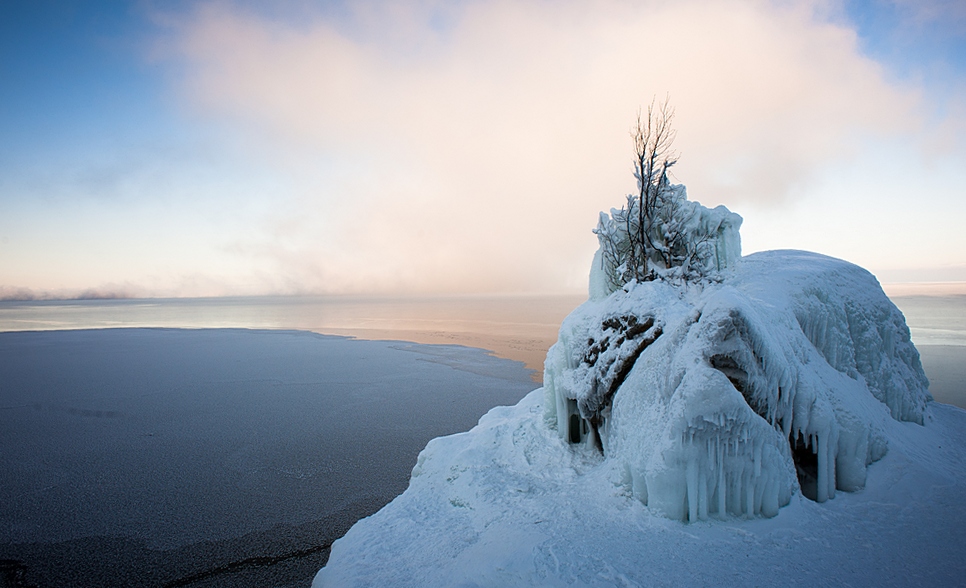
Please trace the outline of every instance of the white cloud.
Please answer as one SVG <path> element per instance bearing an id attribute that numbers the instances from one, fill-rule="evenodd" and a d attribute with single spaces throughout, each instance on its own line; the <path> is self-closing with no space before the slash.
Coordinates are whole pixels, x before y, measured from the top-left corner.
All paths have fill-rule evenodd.
<path id="1" fill-rule="evenodd" d="M 273 261 L 283 282 L 301 290 L 530 291 L 582 288 L 596 240 L 590 232 L 599 210 L 619 205 L 633 186 L 628 132 L 639 107 L 668 93 L 677 110 L 679 163 L 677 175 L 694 199 L 735 209 L 775 210 L 795 199 L 828 167 L 854 156 L 870 138 L 888 140 L 917 132 L 919 97 L 914 90 L 889 84 L 880 65 L 858 53 L 855 32 L 822 18 L 824 3 L 793 5 L 751 1 L 615 2 L 468 2 L 451 5 L 371 2 L 338 19 L 320 14 L 297 23 L 263 16 L 231 4 L 210 4 L 178 20 L 166 56 L 182 73 L 178 86 L 186 103 L 199 116 L 245 128 L 259 158 L 294 178 L 289 211 L 277 211 L 256 234 L 239 239 L 238 252 Z M 322 171 L 312 169 L 314 161 L 325 161 Z"/>

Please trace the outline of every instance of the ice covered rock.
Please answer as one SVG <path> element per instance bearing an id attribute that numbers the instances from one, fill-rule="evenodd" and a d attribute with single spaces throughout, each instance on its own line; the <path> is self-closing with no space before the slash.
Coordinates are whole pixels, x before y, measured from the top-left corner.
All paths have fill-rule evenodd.
<path id="1" fill-rule="evenodd" d="M 714 281 L 692 284 L 661 280 L 629 284 L 603 297 L 593 297 L 564 320 L 559 339 L 547 356 L 544 381 L 546 423 L 568 442 L 598 447 L 606 459 L 622 463 L 627 487 L 640 501 L 671 518 L 693 521 L 710 517 L 774 515 L 797 492 L 822 503 L 838 490 L 853 491 L 864 486 L 867 466 L 886 454 L 887 443 L 877 423 L 884 412 L 897 420 L 922 423 L 929 386 L 901 313 L 887 298 L 871 273 L 847 262 L 807 252 L 777 251 L 750 255 Z"/>
<path id="2" fill-rule="evenodd" d="M 928 384 L 903 317 L 869 272 L 844 261 L 801 251 L 773 251 L 740 257 L 739 217 L 724 208 L 708 209 L 686 200 L 683 188 L 664 183 L 642 245 L 629 243 L 635 227 L 634 205 L 601 217 L 597 232 L 601 243 L 590 276 L 590 299 L 566 317 L 545 362 L 544 385 L 513 407 L 493 408 L 471 432 L 433 440 L 420 455 L 406 492 L 338 540 L 313 586 L 522 586 L 822 584 L 832 579 L 856 585 L 886 585 L 897 582 L 943 585 L 960 581 L 966 568 L 953 547 L 965 541 L 966 515 L 960 506 L 966 483 L 966 411 L 930 402 Z M 827 503 L 838 492 L 864 488 L 863 492 Z M 718 518 L 714 524 L 684 525 L 670 519 L 691 522 Z"/>

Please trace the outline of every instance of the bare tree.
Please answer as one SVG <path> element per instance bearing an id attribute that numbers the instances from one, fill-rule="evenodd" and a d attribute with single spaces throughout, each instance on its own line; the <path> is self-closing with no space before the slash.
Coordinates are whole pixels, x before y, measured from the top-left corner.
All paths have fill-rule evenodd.
<path id="1" fill-rule="evenodd" d="M 650 237 L 650 232 L 657 207 L 661 190 L 668 184 L 667 171 L 679 160 L 672 147 L 676 132 L 673 128 L 674 111 L 670 104 L 668 95 L 658 107 L 654 98 L 648 107 L 646 119 L 642 117 L 642 112 L 638 112 L 636 128 L 632 132 L 636 156 L 634 174 L 638 183 L 638 213 L 636 237 L 633 241 L 639 251 L 634 268 L 634 278 L 640 281 L 651 277 L 647 262 L 650 253 L 655 252 L 666 258 L 667 251 L 655 251 L 656 248 Z"/>
<path id="2" fill-rule="evenodd" d="M 611 292 L 631 281 L 643 282 L 660 278 L 690 280 L 699 279 L 721 269 L 722 261 L 718 259 L 726 234 L 740 226 L 740 218 L 724 209 L 716 212 L 688 200 L 684 186 L 669 184 L 668 171 L 678 162 L 678 154 L 672 149 L 676 133 L 673 128 L 674 110 L 667 97 L 660 105 L 653 99 L 645 114 L 639 111 L 636 125 L 631 132 L 635 150 L 634 175 L 637 181 L 637 194 L 628 194 L 625 208 L 602 214 L 596 231 L 601 245 L 601 260 Z"/>

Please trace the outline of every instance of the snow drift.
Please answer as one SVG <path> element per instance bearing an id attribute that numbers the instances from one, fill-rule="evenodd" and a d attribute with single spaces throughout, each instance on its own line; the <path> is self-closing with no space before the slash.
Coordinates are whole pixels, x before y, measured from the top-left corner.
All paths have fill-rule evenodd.
<path id="1" fill-rule="evenodd" d="M 828 542 L 860 568 L 864 556 L 853 543 L 856 521 L 869 516 L 862 506 L 835 509 L 849 529 L 820 514 L 838 491 L 853 492 L 867 486 L 871 469 L 897 446 L 898 473 L 881 472 L 878 484 L 863 500 L 889 503 L 900 487 L 907 497 L 941 493 L 929 504 L 916 502 L 918 516 L 938 527 L 959 524 L 961 507 L 947 523 L 940 504 L 958 504 L 964 488 L 962 433 L 950 422 L 966 422 L 955 408 L 933 409 L 927 381 L 903 317 L 868 271 L 840 260 L 801 251 L 772 251 L 740 258 L 739 217 L 722 207 L 710 210 L 683 199 L 683 190 L 667 225 L 696 241 L 662 257 L 643 262 L 648 281 L 624 280 L 627 266 L 612 254 L 620 249 L 622 224 L 603 215 L 597 231 L 602 243 L 590 275 L 591 298 L 566 318 L 545 362 L 544 386 L 513 407 L 494 409 L 469 433 L 433 440 L 419 456 L 408 490 L 375 516 L 360 522 L 334 546 L 329 564 L 318 574 L 315 585 L 547 585 L 661 582 L 651 574 L 668 567 L 678 552 L 707 560 L 702 537 L 656 525 L 655 520 L 731 525 L 780 516 L 786 505 L 798 505 L 791 528 L 809 528 L 840 540 Z M 672 566 L 682 583 L 718 581 L 712 567 L 701 564 L 687 572 Z M 739 583 L 787 582 L 782 574 L 758 568 Z M 894 534 L 889 517 L 873 518 L 871 536 Z M 960 564 L 933 563 L 934 574 L 955 578 Z M 883 581 L 894 582 L 889 563 L 867 564 Z M 936 545 L 919 550 L 935 558 Z M 911 533 L 897 534 L 896 545 Z"/>

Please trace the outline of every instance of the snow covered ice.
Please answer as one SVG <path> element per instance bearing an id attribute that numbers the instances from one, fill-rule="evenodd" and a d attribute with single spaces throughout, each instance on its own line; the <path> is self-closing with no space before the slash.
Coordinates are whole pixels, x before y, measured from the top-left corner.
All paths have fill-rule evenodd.
<path id="1" fill-rule="evenodd" d="M 376 585 L 422 586 L 780 584 L 828 583 L 862 585 L 959 584 L 966 573 L 959 546 L 966 537 L 966 411 L 933 402 L 904 318 L 869 272 L 844 261 L 802 251 L 771 251 L 740 258 L 739 217 L 721 207 L 711 211 L 687 200 L 679 209 L 700 239 L 702 254 L 680 256 L 678 265 L 654 263 L 659 279 L 623 282 L 612 278 L 627 269 L 607 259 L 604 238 L 620 239 L 620 222 L 609 226 L 605 214 L 597 231 L 602 243 L 590 274 L 591 297 L 565 320 L 545 363 L 544 385 L 515 406 L 493 409 L 470 432 L 433 440 L 420 455 L 408 489 L 380 512 L 356 524 L 334 547 L 328 565 L 317 575 L 315 586 Z"/>

